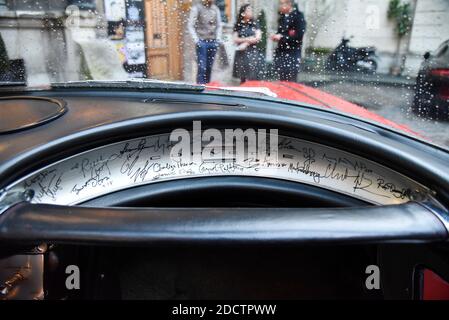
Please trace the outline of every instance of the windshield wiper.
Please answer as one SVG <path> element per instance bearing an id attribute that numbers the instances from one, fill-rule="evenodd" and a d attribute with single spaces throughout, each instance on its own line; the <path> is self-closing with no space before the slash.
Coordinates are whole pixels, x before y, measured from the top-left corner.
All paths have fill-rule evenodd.
<path id="1" fill-rule="evenodd" d="M 188 91 L 201 92 L 205 90 L 205 85 L 188 84 L 180 82 L 164 81 L 148 79 L 129 79 L 127 80 L 113 80 L 109 81 L 105 80 L 96 80 L 74 81 L 59 83 L 52 83 L 51 86 L 54 89 L 80 88 L 85 89 L 128 89 L 149 90 Z"/>

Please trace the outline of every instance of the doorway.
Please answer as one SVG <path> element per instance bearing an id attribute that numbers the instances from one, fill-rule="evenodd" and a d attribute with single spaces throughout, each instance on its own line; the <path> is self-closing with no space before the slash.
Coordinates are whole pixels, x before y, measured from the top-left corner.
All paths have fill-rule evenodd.
<path id="1" fill-rule="evenodd" d="M 181 69 L 182 63 L 182 32 L 181 9 L 178 0 L 145 0 L 145 6 L 146 28 L 145 37 L 147 56 L 147 73 L 149 78 L 164 80 L 182 80 L 182 74 Z"/>

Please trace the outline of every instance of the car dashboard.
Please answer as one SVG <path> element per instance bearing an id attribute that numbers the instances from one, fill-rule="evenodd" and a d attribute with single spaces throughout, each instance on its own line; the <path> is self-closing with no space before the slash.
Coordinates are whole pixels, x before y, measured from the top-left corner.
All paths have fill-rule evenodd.
<path id="1" fill-rule="evenodd" d="M 31 266 L 30 281 L 17 282 L 6 291 L 5 298 L 61 299 L 66 298 L 226 298 L 233 295 L 255 298 L 290 298 L 335 297 L 337 292 L 343 297 L 421 299 L 424 270 L 432 270 L 447 280 L 446 240 L 448 236 L 449 174 L 447 170 L 449 155 L 435 147 L 398 132 L 361 119 L 306 105 L 251 96 L 224 94 L 215 90 L 201 93 L 189 91 L 80 89 L 58 88 L 2 97 L 2 102 L 11 104 L 10 120 L 3 121 L 0 139 L 0 265 Z M 71 291 L 63 286 L 64 271 L 69 264 L 90 270 L 82 280 L 83 290 Z M 362 286 L 366 266 L 381 265 L 383 272 L 382 290 L 369 291 Z M 262 144 L 247 147 L 246 157 L 239 163 L 232 155 L 240 139 L 233 136 L 237 132 L 245 142 L 245 134 L 263 135 Z M 171 152 L 177 141 L 171 138 L 177 130 L 189 138 L 184 154 Z M 277 148 L 277 152 L 260 157 L 254 150 L 261 146 Z M 33 119 L 21 118 L 27 107 L 37 111 Z M 213 141 L 200 135 L 208 130 L 223 139 Z M 0 279 L 6 283 L 13 276 L 1 270 Z M 277 138 L 272 146 L 268 141 L 274 131 Z M 46 103 L 54 105 L 49 116 Z M 202 155 L 195 158 L 195 144 Z M 322 276 L 330 281 L 317 285 Z"/>

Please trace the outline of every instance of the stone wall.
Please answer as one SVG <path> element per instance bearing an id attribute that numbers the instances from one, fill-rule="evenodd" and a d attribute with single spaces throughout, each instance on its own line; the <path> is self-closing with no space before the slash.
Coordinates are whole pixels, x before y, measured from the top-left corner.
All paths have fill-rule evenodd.
<path id="1" fill-rule="evenodd" d="M 101 16 L 88 11 L 58 10 L 43 11 L 35 10 L 7 10 L 3 8 L 0 12 L 0 33 L 4 41 L 10 59 L 24 59 L 27 76 L 27 83 L 31 86 L 47 85 L 51 82 L 77 80 L 82 79 L 80 57 L 81 53 L 77 43 L 78 39 L 101 38 L 106 38 L 107 28 L 101 20 Z"/>
<path id="2" fill-rule="evenodd" d="M 305 2 L 302 1 L 308 23 L 308 30 L 305 41 L 305 46 L 328 48 L 335 48 L 343 35 L 352 36 L 351 45 L 356 46 L 376 46 L 381 57 L 380 72 L 387 73 L 392 63 L 398 45 L 398 41 L 395 31 L 395 25 L 387 17 L 389 0 L 309 0 Z M 449 21 L 448 17 L 449 9 L 449 0 L 408 0 L 412 5 L 414 16 L 413 27 L 410 35 L 402 39 L 400 46 L 401 53 L 405 53 L 407 57 L 405 68 L 405 74 L 415 75 L 419 69 L 423 54 L 427 51 L 435 50 L 441 43 L 449 38 Z"/>

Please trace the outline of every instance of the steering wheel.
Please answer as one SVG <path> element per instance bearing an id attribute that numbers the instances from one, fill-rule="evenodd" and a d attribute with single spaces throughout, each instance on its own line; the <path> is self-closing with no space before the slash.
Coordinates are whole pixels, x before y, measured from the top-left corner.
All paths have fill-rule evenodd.
<path id="1" fill-rule="evenodd" d="M 55 243 L 144 244 L 191 242 L 216 242 L 331 243 L 404 242 L 431 242 L 448 240 L 447 212 L 432 190 L 403 173 L 408 167 L 427 168 L 426 176 L 434 176 L 441 168 L 432 154 L 415 152 L 413 147 L 402 142 L 395 134 L 367 124 L 363 129 L 355 121 L 322 119 L 318 121 L 313 117 L 291 118 L 278 115 L 242 113 L 210 111 L 202 114 L 176 114 L 175 118 L 148 118 L 99 129 L 95 132 L 84 133 L 83 141 L 96 141 L 99 147 L 88 149 L 52 163 L 10 184 L 1 194 L 0 221 L 0 239 L 28 243 L 50 242 Z M 175 124 L 184 125 L 195 119 L 209 120 L 208 124 L 224 127 L 231 122 L 235 128 L 239 123 L 252 124 L 262 128 L 277 127 L 281 133 L 280 143 L 283 147 L 279 160 L 283 165 L 255 170 L 226 172 L 221 166 L 206 169 L 200 164 L 178 171 L 175 176 L 158 171 L 150 174 L 144 168 L 144 161 L 135 157 L 139 145 L 154 146 L 156 141 L 160 148 L 150 150 L 163 158 L 161 142 L 168 137 L 167 128 L 177 128 Z M 175 200 L 189 189 L 216 200 L 231 190 L 239 190 L 242 195 L 252 193 L 252 200 L 240 205 L 226 206 L 226 202 L 213 206 L 216 201 L 199 202 L 185 206 Z M 149 127 L 157 133 L 106 144 L 99 137 L 122 137 L 123 133 L 142 132 Z M 304 167 L 306 153 L 314 152 L 313 169 Z M 126 171 L 126 163 L 136 162 L 140 173 Z M 287 201 L 257 201 L 261 198 L 276 195 Z M 391 164 L 391 159 L 399 159 L 405 164 L 400 172 L 394 170 L 400 166 Z M 155 206 L 157 195 L 166 197 L 161 206 Z M 432 186 L 444 185 L 444 181 L 435 179 Z M 150 207 L 129 207 L 140 201 L 140 206 L 150 203 Z M 292 166 L 292 159 L 301 159 L 300 165 Z M 79 135 L 72 139 L 71 144 L 81 140 Z M 90 168 L 86 171 L 79 171 L 83 164 Z M 70 139 L 64 138 L 64 148 L 69 144 Z M 108 162 L 114 154 L 122 155 Z M 295 198 L 304 200 L 303 204 L 294 201 Z M 101 169 L 94 163 L 103 163 Z M 215 195 L 207 194 L 215 189 Z"/>

